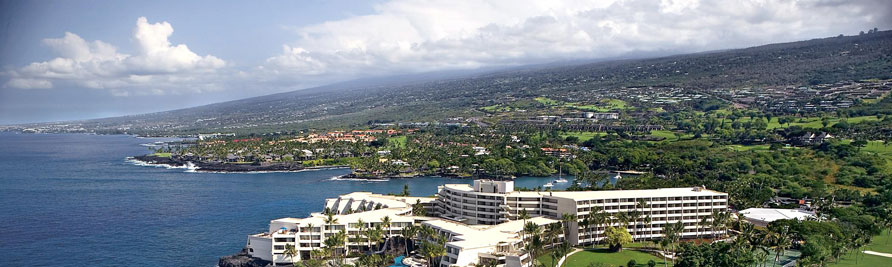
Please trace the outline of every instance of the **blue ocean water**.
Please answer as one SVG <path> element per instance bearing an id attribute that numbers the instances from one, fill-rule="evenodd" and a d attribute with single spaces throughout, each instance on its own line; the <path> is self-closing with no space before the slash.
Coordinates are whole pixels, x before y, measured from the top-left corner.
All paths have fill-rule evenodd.
<path id="1" fill-rule="evenodd" d="M 125 157 L 148 153 L 144 144 L 167 139 L 145 139 L 128 136 L 106 136 L 71 134 L 24 134 L 0 133 L 0 266 L 214 266 L 219 257 L 235 253 L 245 245 L 246 235 L 266 230 L 269 220 L 282 217 L 301 217 L 320 210 L 325 199 L 355 191 L 369 191 L 379 193 L 396 193 L 401 191 L 404 184 L 409 184 L 412 195 L 425 196 L 436 193 L 436 186 L 446 183 L 470 183 L 470 180 L 430 177 L 375 182 L 335 180 L 331 178 L 350 172 L 345 169 L 309 171 L 290 173 L 225 174 L 221 173 L 190 173 L 183 170 L 138 166 L 126 161 Z M 554 178 L 521 177 L 516 180 L 516 186 L 535 187 L 548 182 Z M 556 188 L 567 187 L 569 183 L 557 184 Z"/>

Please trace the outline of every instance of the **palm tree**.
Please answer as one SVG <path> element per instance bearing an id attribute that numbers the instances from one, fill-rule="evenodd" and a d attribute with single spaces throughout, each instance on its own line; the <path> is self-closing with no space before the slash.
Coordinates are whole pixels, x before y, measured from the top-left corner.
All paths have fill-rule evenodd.
<path id="1" fill-rule="evenodd" d="M 333 224 L 338 223 L 338 221 L 335 217 L 334 213 L 327 209 L 329 211 L 325 213 L 326 218 L 323 218 L 324 223 L 328 225 L 329 231 L 329 236 L 333 236 Z"/>
<path id="2" fill-rule="evenodd" d="M 297 250 L 295 246 L 291 244 L 286 244 L 285 246 L 284 255 L 288 257 L 291 261 L 293 266 L 294 264 L 295 266 L 295 261 L 294 259 L 298 254 Z"/>
<path id="3" fill-rule="evenodd" d="M 713 236 L 721 236 L 722 232 L 716 235 L 717 229 L 725 229 L 730 217 L 730 214 L 726 212 L 713 211 L 712 216 L 712 220 L 709 222 L 713 232 Z"/>
<path id="4" fill-rule="evenodd" d="M 381 236 L 380 224 L 379 224 L 374 227 L 368 227 L 364 233 L 366 235 L 369 249 L 370 253 L 374 253 L 374 251 L 372 245 L 373 242 L 376 243 L 380 240 Z"/>
<path id="5" fill-rule="evenodd" d="M 669 224 L 664 227 L 664 234 L 663 238 L 660 243 L 661 246 L 664 251 L 666 247 L 670 247 L 670 250 L 680 239 L 681 235 L 684 228 L 684 225 L 682 221 L 678 221 L 677 223 Z M 675 250 L 672 250 L 673 254 L 673 265 L 674 267 Z"/>
<path id="6" fill-rule="evenodd" d="M 534 262 L 537 257 L 537 254 L 542 250 L 543 246 L 543 242 L 540 236 L 538 235 L 534 235 L 530 237 L 530 242 L 525 246 L 525 250 L 530 254 L 530 258 L 534 260 Z"/>
<path id="7" fill-rule="evenodd" d="M 314 241 L 313 243 L 314 224 L 310 223 L 306 223 L 308 224 L 303 228 L 309 228 L 310 234 L 311 235 L 310 240 L 310 246 L 312 250 L 315 246 Z"/>
<path id="8" fill-rule="evenodd" d="M 709 216 L 704 216 L 697 224 L 697 238 L 700 238 L 701 236 L 701 230 L 700 232 L 701 227 L 707 227 L 710 225 Z"/>
<path id="9" fill-rule="evenodd" d="M 775 246 L 775 254 L 776 252 L 774 264 L 772 266 L 776 265 L 779 260 L 779 256 L 784 254 L 786 249 L 793 245 L 792 244 L 788 231 L 787 233 L 787 227 L 783 227 L 785 228 L 780 232 L 772 234 L 772 240 Z"/>
<path id="10" fill-rule="evenodd" d="M 585 216 L 587 217 L 583 217 L 579 222 L 580 227 L 581 225 L 583 240 L 579 240 L 579 244 L 583 244 L 586 238 L 588 237 L 589 227 L 591 224 L 591 216 Z"/>
<path id="11" fill-rule="evenodd" d="M 403 228 L 402 231 L 402 236 L 403 234 L 406 250 L 406 255 L 408 256 L 410 251 L 409 250 L 408 242 L 414 239 L 418 232 L 418 228 L 417 227 L 413 225 L 409 225 L 409 226 Z M 413 243 L 414 245 L 414 240 Z"/>
<path id="12" fill-rule="evenodd" d="M 392 227 L 392 222 L 388 215 L 382 218 L 382 225 L 387 228 L 387 232 L 386 236 L 388 241 L 389 241 L 391 249 L 393 248 L 393 243 L 391 239 L 392 230 L 391 225 Z"/>
<path id="13" fill-rule="evenodd" d="M 595 238 L 592 245 L 594 248 L 594 246 L 598 241 L 599 243 L 598 237 L 599 239 L 599 228 L 604 225 L 607 221 L 607 215 L 604 211 L 599 208 L 598 207 L 599 210 L 591 216 L 592 220 L 593 225 L 594 223 L 595 228 L 594 230 Z"/>
<path id="14" fill-rule="evenodd" d="M 530 215 L 528 213 L 526 209 L 521 209 L 518 213 L 518 217 L 523 220 L 523 225 L 526 226 L 528 218 L 529 219 L 530 219 Z M 521 232 L 522 236 L 522 241 L 523 239 L 525 243 L 526 237 L 526 232 L 524 231 Z"/>
<path id="15" fill-rule="evenodd" d="M 545 234 L 549 242 L 549 246 L 552 246 L 557 243 L 559 237 L 561 232 L 564 231 L 564 227 L 559 223 L 554 223 L 552 224 L 548 224 L 546 227 Z"/>
<path id="16" fill-rule="evenodd" d="M 636 226 L 640 219 L 641 219 L 645 216 L 650 216 L 644 214 L 650 214 L 649 212 L 645 212 L 645 208 L 646 209 L 650 208 L 648 203 L 645 199 L 641 198 L 637 199 L 635 214 L 636 215 L 634 218 L 636 222 Z M 638 232 L 637 229 L 637 225 L 636 228 L 636 232 Z"/>
<path id="17" fill-rule="evenodd" d="M 649 215 L 648 215 L 643 218 L 645 226 L 646 224 L 647 230 L 647 238 L 651 238 L 651 239 L 653 238 L 649 236 L 652 234 L 651 225 L 652 227 L 652 217 Z"/>
<path id="18" fill-rule="evenodd" d="M 358 225 L 357 229 L 359 229 L 354 233 L 356 233 L 355 242 L 358 244 L 359 244 L 361 237 L 363 234 L 363 229 L 365 228 L 365 224 L 366 224 L 361 218 L 357 220 L 356 224 Z M 357 245 L 358 248 L 360 245 Z"/>

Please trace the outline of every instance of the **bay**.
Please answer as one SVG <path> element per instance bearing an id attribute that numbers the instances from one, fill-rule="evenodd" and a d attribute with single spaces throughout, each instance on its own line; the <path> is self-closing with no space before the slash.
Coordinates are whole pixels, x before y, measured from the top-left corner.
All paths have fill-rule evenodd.
<path id="1" fill-rule="evenodd" d="M 172 139 L 74 134 L 26 134 L 0 133 L 0 262 L 7 266 L 213 266 L 219 257 L 235 253 L 243 247 L 249 234 L 265 231 L 270 220 L 283 217 L 303 217 L 321 210 L 325 199 L 356 191 L 366 191 L 378 193 L 399 193 L 407 183 L 413 196 L 429 196 L 435 194 L 438 186 L 447 183 L 471 183 L 471 180 L 436 177 L 374 181 L 337 180 L 332 178 L 348 173 L 348 169 L 321 170 L 285 173 L 205 173 L 135 165 L 124 159 L 129 156 L 148 153 L 145 144 Z M 515 185 L 532 188 L 555 179 L 547 177 L 518 177 Z M 566 188 L 570 183 L 555 184 L 556 189 Z"/>

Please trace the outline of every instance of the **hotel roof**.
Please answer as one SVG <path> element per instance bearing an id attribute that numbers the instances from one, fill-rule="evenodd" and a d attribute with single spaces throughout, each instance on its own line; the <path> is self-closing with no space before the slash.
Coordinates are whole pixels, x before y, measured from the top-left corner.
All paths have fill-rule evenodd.
<path id="1" fill-rule="evenodd" d="M 608 190 L 586 191 L 514 191 L 507 193 L 507 196 L 523 197 L 529 197 L 550 196 L 575 199 L 581 200 L 584 199 L 607 199 L 637 197 L 663 197 L 686 196 L 703 196 L 728 195 L 726 193 L 705 189 L 697 190 L 697 187 L 689 187 L 685 188 L 668 188 L 635 190 Z M 466 184 L 446 184 L 445 186 L 453 190 L 472 192 L 474 188 Z M 488 195 L 493 193 L 484 193 Z"/>
<path id="2" fill-rule="evenodd" d="M 797 219 L 802 220 L 816 216 L 812 213 L 797 209 L 781 209 L 759 208 L 751 208 L 740 211 L 740 212 L 746 219 L 757 220 L 767 222 L 772 222 L 777 220 L 786 219 Z"/>
<path id="3" fill-rule="evenodd" d="M 423 222 L 436 228 L 454 233 L 453 241 L 448 242 L 448 244 L 465 249 L 472 248 L 477 248 L 494 246 L 503 243 L 519 241 L 518 233 L 523 229 L 524 220 L 518 220 L 506 222 L 496 225 L 469 225 L 453 221 L 441 219 Z M 557 220 L 550 219 L 543 217 L 534 217 L 527 220 L 527 222 L 532 222 L 541 225 L 560 222 Z"/>

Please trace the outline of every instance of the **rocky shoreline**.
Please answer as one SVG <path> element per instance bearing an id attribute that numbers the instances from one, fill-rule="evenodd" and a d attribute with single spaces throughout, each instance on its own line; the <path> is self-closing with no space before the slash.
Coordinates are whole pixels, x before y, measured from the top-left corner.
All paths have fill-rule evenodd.
<path id="1" fill-rule="evenodd" d="M 217 267 L 259 267 L 270 266 L 271 262 L 249 256 L 246 247 L 239 252 L 239 253 L 232 255 L 221 257 L 218 261 Z"/>
<path id="2" fill-rule="evenodd" d="M 195 167 L 196 171 L 205 172 L 274 172 L 297 171 L 308 169 L 299 163 L 251 163 L 247 164 L 235 163 L 228 163 L 208 162 L 202 161 L 198 158 L 184 157 L 161 157 L 152 155 L 134 156 L 132 159 L 149 164 L 166 165 L 173 167 L 189 167 L 191 165 Z"/>

